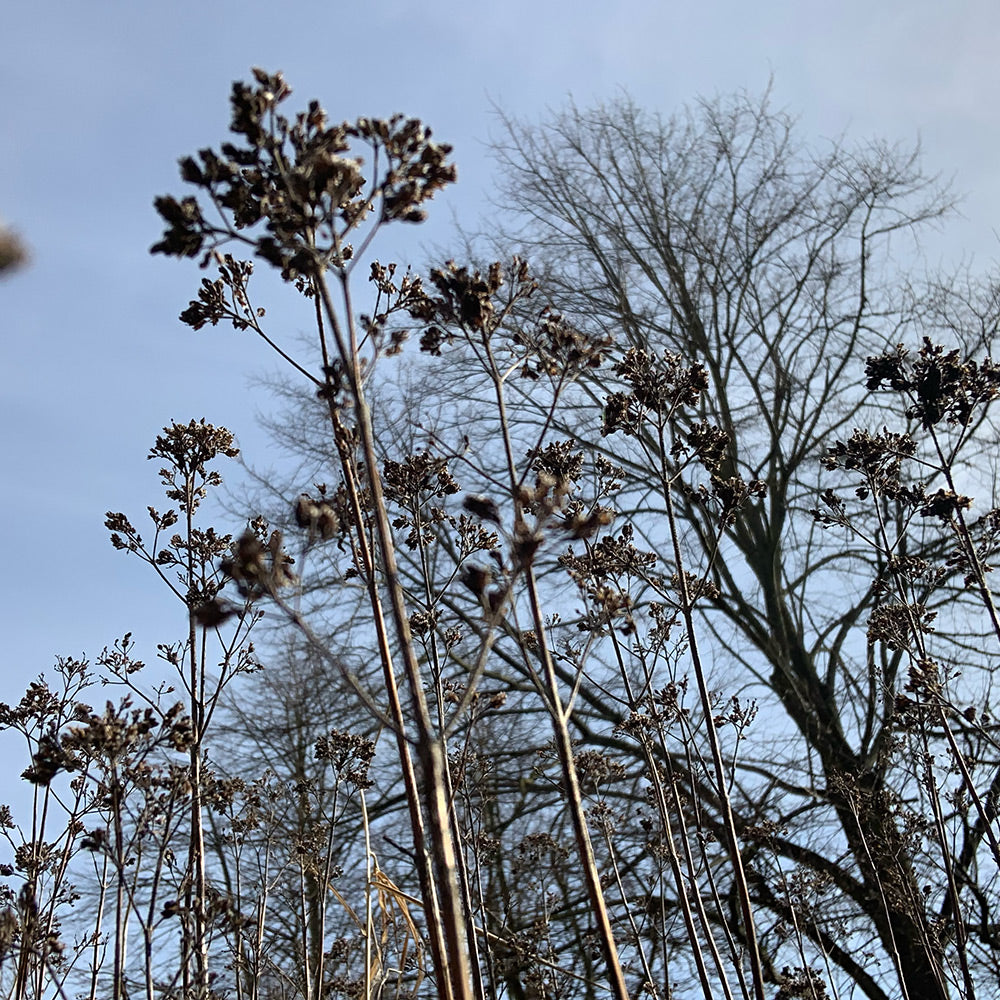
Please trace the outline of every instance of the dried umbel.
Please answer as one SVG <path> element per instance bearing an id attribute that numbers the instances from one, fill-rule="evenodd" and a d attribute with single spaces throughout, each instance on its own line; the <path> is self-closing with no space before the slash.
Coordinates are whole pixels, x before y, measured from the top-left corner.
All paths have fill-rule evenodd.
<path id="1" fill-rule="evenodd" d="M 333 729 L 327 734 L 319 738 L 315 746 L 315 756 L 317 760 L 329 762 L 338 776 L 359 789 L 369 789 L 374 783 L 369 777 L 368 773 L 376 753 L 376 745 L 372 740 L 358 734 L 337 729 Z"/>
<path id="2" fill-rule="evenodd" d="M 962 360 L 959 350 L 949 351 L 925 337 L 922 345 L 914 358 L 902 344 L 887 353 L 869 358 L 866 365 L 867 387 L 870 391 L 895 392 L 910 401 L 905 415 L 919 420 L 925 431 L 942 421 L 963 426 L 969 425 L 975 415 L 995 400 L 1000 392 L 1000 368 L 990 357 L 978 362 L 972 359 Z"/>
<path id="3" fill-rule="evenodd" d="M 444 266 L 430 271 L 430 281 L 438 295 L 425 291 L 422 284 L 413 284 L 407 297 L 406 308 L 412 318 L 423 324 L 419 348 L 427 354 L 439 356 L 446 345 L 462 340 L 479 349 L 486 345 L 495 363 L 509 364 L 521 377 L 533 380 L 545 377 L 560 385 L 601 366 L 611 346 L 611 338 L 585 332 L 548 305 L 529 317 L 527 303 L 539 287 L 525 260 L 515 255 L 508 266 L 494 260 L 484 272 L 448 261 Z"/>
<path id="4" fill-rule="evenodd" d="M 584 455 L 575 441 L 565 440 L 548 444 L 541 448 L 533 450 L 528 454 L 532 468 L 537 475 L 532 501 L 536 502 L 551 490 L 555 498 L 560 499 L 571 492 L 583 469 Z"/>
<path id="5" fill-rule="evenodd" d="M 629 391 L 610 394 L 606 400 L 602 433 L 606 435 L 619 431 L 631 436 L 639 434 L 643 425 L 647 420 L 667 422 L 683 411 L 695 408 L 708 385 L 708 374 L 701 364 L 688 365 L 679 354 L 664 352 L 658 357 L 638 348 L 630 348 L 614 368 L 615 373 L 629 387 Z"/>
<path id="6" fill-rule="evenodd" d="M 217 427 L 203 420 L 199 421 L 191 420 L 187 425 L 173 423 L 160 434 L 148 455 L 148 459 L 161 458 L 170 464 L 160 470 L 160 477 L 167 489 L 166 497 L 180 504 L 182 512 L 193 513 L 207 494 L 207 488 L 220 485 L 222 481 L 218 472 L 206 470 L 207 464 L 220 456 L 234 458 L 239 454 L 232 433 L 223 427 Z"/>
<path id="7" fill-rule="evenodd" d="M 375 225 L 392 221 L 421 222 L 426 215 L 422 204 L 457 177 L 449 158 L 450 147 L 431 140 L 431 131 L 418 120 L 397 115 L 384 119 L 364 118 L 332 125 L 317 101 L 291 119 L 278 110 L 292 93 L 283 76 L 254 69 L 255 85 L 233 84 L 231 131 L 238 140 L 181 160 L 181 176 L 225 214 L 223 223 L 203 211 L 198 198 L 164 196 L 156 199 L 156 209 L 168 227 L 152 252 L 191 258 L 203 252 L 202 263 L 206 267 L 218 246 L 233 239 L 253 247 L 257 255 L 280 269 L 286 278 L 307 277 L 327 267 L 343 268 L 354 254 L 346 236 L 369 219 Z M 184 320 L 197 328 L 220 314 L 222 286 L 204 285 L 200 299 L 184 312 Z M 223 286 L 235 287 L 231 264 L 221 275 Z M 366 152 L 370 157 L 371 170 L 365 173 Z"/>
<path id="8" fill-rule="evenodd" d="M 401 462 L 387 460 L 383 465 L 383 488 L 387 500 L 405 507 L 434 498 L 440 499 L 459 492 L 460 486 L 451 473 L 447 459 L 434 456 L 428 450 L 408 456 Z"/>
<path id="9" fill-rule="evenodd" d="M 500 512 L 496 502 L 487 496 L 474 494 L 470 494 L 463 499 L 463 508 L 471 514 L 480 519 L 489 521 L 497 525 L 501 524 Z"/>
<path id="10" fill-rule="evenodd" d="M 524 350 L 524 358 L 520 373 L 523 377 L 536 379 L 546 376 L 552 378 L 571 377 L 601 367 L 612 344 L 610 336 L 601 337 L 586 333 L 571 322 L 568 318 L 549 307 L 544 307 L 535 323 L 522 325 L 513 335 L 513 343 Z"/>
<path id="11" fill-rule="evenodd" d="M 881 433 L 873 433 L 856 428 L 847 442 L 838 441 L 829 447 L 822 461 L 824 467 L 830 471 L 839 467 L 860 473 L 869 488 L 878 496 L 902 497 L 907 495 L 907 487 L 900 478 L 904 461 L 913 457 L 916 451 L 916 443 L 908 433 L 892 433 L 885 427 Z"/>
<path id="12" fill-rule="evenodd" d="M 473 331 L 491 331 L 492 322 L 497 312 L 493 299 L 504 283 L 504 275 L 499 265 L 495 265 L 484 276 L 479 270 L 471 270 L 450 260 L 443 268 L 436 268 L 431 271 L 430 280 L 440 294 L 436 297 L 427 296 L 411 306 L 411 314 L 415 319 L 431 320 Z"/>

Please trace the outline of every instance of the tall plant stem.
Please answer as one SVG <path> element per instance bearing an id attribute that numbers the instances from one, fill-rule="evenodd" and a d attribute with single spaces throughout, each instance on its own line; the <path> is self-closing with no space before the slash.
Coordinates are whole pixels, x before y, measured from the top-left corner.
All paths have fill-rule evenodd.
<path id="1" fill-rule="evenodd" d="M 689 644 L 689 650 L 705 721 L 707 736 L 714 769 L 723 823 L 744 926 L 744 935 L 756 1000 L 765 1000 L 763 971 L 755 927 L 752 905 L 729 796 L 725 765 L 715 726 L 706 675 L 697 640 L 691 601 L 680 546 L 680 541 L 670 484 L 668 480 L 664 484 L 664 497 L 681 602 L 681 611 Z"/>
<path id="2" fill-rule="evenodd" d="M 368 554 L 368 586 L 383 673 L 390 696 L 391 714 L 397 726 L 397 743 L 404 772 L 415 845 L 421 857 L 429 847 L 431 873 L 426 871 L 421 879 L 441 1000 L 472 1000 L 463 900 L 456 877 L 456 850 L 451 827 L 443 749 L 432 728 L 420 668 L 415 654 L 395 554 L 394 540 L 383 493 L 370 412 L 362 383 L 354 337 L 345 338 L 324 274 L 316 272 L 315 283 L 327 321 L 334 333 L 353 403 L 363 465 L 371 496 L 371 511 L 384 587 L 389 600 L 389 614 L 402 663 L 417 733 L 415 747 L 421 771 L 421 787 L 406 765 L 409 755 L 396 682 L 388 627 L 382 608 L 373 556 Z M 343 281 L 348 324 L 354 332 L 345 277 Z M 421 813 L 426 808 L 430 841 L 424 841 Z M 335 428 L 338 416 L 333 396 L 328 399 Z M 344 466 L 350 464 L 345 442 L 340 446 Z M 364 518 L 357 520 L 359 540 L 365 536 Z"/>
<path id="3" fill-rule="evenodd" d="M 547 644 L 545 622 L 533 567 L 527 560 L 523 569 L 530 609 L 551 710 L 550 715 L 556 749 L 560 763 L 565 796 L 588 897 L 606 963 L 610 989 L 616 1000 L 628 1000 L 629 996 L 588 829 L 568 725 L 568 711 L 564 709 L 556 670 Z M 520 504 L 517 500 L 519 481 L 509 430 L 503 384 L 504 380 L 496 364 L 488 339 L 484 335 L 484 352 L 493 384 L 498 410 L 512 496 L 515 500 L 515 535 L 527 531 Z"/>
<path id="4" fill-rule="evenodd" d="M 203 786 L 202 764 L 205 717 L 203 672 L 200 668 L 198 649 L 198 629 L 193 609 L 188 607 L 189 698 L 194 737 L 189 752 L 191 799 L 190 809 L 191 827 L 189 838 L 189 876 L 192 882 L 190 910 L 193 914 L 193 940 L 190 944 L 194 951 L 196 981 L 195 990 L 199 1000 L 208 993 L 208 946 L 205 922 L 206 905 L 206 879 L 202 792 Z M 194 533 L 193 515 L 196 498 L 193 477 L 188 475 L 186 481 L 186 525 L 188 545 L 187 575 L 189 588 L 193 587 L 195 578 Z"/>

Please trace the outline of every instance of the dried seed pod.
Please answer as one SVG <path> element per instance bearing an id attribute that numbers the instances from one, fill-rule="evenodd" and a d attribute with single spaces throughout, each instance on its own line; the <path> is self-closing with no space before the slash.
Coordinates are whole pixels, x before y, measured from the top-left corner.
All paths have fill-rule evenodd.
<path id="1" fill-rule="evenodd" d="M 490 612 L 495 615 L 503 607 L 507 594 L 507 587 L 495 587 L 490 590 L 487 596 L 487 601 Z"/>
<path id="2" fill-rule="evenodd" d="M 316 521 L 316 528 L 320 536 L 324 540 L 328 540 L 335 536 L 339 530 L 340 526 L 339 519 L 333 509 L 328 504 L 320 504 L 319 511 Z"/>
<path id="3" fill-rule="evenodd" d="M 461 579 L 463 583 L 478 599 L 482 600 L 484 592 L 486 588 L 492 580 L 492 574 L 487 570 L 478 566 L 466 566 L 462 568 Z"/>
<path id="4" fill-rule="evenodd" d="M 205 628 L 215 627 L 223 623 L 237 613 L 237 608 L 228 602 L 224 602 L 215 597 L 195 607 L 192 613 L 197 624 Z"/>
<path id="5" fill-rule="evenodd" d="M 535 554 L 544 539 L 541 532 L 530 528 L 522 522 L 518 524 L 512 548 L 517 564 L 524 569 L 531 564 Z"/>
<path id="6" fill-rule="evenodd" d="M 498 507 L 491 498 L 481 495 L 468 495 L 463 502 L 463 508 L 470 513 L 482 520 L 487 520 L 499 525 L 501 521 Z"/>
<path id="7" fill-rule="evenodd" d="M 601 507 L 595 507 L 586 517 L 579 514 L 565 518 L 564 526 L 574 539 L 587 539 L 592 537 L 603 527 L 609 526 L 614 521 L 615 513 L 611 508 Z"/>
<path id="8" fill-rule="evenodd" d="M 298 499 L 296 503 L 294 512 L 296 523 L 299 527 L 307 528 L 313 526 L 319 515 L 319 506 L 307 495 L 303 494 Z"/>

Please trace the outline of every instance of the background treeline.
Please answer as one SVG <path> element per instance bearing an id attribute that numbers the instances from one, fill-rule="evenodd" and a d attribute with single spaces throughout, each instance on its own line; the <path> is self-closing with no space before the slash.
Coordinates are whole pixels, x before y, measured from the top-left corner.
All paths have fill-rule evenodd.
<path id="1" fill-rule="evenodd" d="M 469 998 L 929 998 L 990 996 L 1000 976 L 1000 747 L 991 691 L 1000 627 L 989 578 L 1000 521 L 994 502 L 997 287 L 987 276 L 915 274 L 921 238 L 950 211 L 950 199 L 910 153 L 884 144 L 805 146 L 788 116 L 745 96 L 714 100 L 661 120 L 626 101 L 563 112 L 536 126 L 509 120 L 500 143 L 499 227 L 424 275 L 378 258 L 382 228 L 422 221 L 432 195 L 455 179 L 448 148 L 409 118 L 332 124 L 316 102 L 287 117 L 285 79 L 258 71 L 232 91 L 232 139 L 180 162 L 189 195 L 156 199 L 165 229 L 153 252 L 196 260 L 208 273 L 180 318 L 195 329 L 224 325 L 264 338 L 290 367 L 275 431 L 295 472 L 261 477 L 256 494 L 211 527 L 204 502 L 237 452 L 230 432 L 199 420 L 167 426 L 152 448 L 167 495 L 142 518 L 108 513 L 112 544 L 148 565 L 177 600 L 179 630 L 146 665 L 127 635 L 90 663 L 63 659 L 0 719 L 26 739 L 33 810 L 0 818 L 11 851 L 0 928 L 0 982 L 8 997 Z M 258 296 L 254 264 L 280 275 Z M 309 325 L 311 347 L 283 335 Z"/>

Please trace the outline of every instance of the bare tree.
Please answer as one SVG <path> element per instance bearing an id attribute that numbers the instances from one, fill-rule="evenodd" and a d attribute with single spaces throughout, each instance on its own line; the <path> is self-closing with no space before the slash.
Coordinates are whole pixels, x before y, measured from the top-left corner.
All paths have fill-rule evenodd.
<path id="1" fill-rule="evenodd" d="M 383 461 L 427 448 L 464 469 L 464 489 L 499 500 L 519 484 L 505 468 L 514 454 L 526 454 L 537 488 L 562 475 L 569 534 L 601 530 L 602 504 L 613 502 L 651 558 L 691 569 L 694 591 L 670 598 L 676 618 L 691 604 L 687 633 L 699 631 L 708 708 L 684 703 L 682 661 L 614 640 L 607 576 L 542 546 L 534 560 L 547 603 L 563 620 L 549 625 L 556 674 L 573 694 L 570 737 L 601 755 L 624 780 L 594 792 L 626 816 L 600 854 L 611 865 L 649 792 L 641 781 L 665 769 L 659 821 L 680 823 L 662 844 L 699 843 L 684 874 L 656 891 L 636 853 L 623 866 L 622 885 L 686 924 L 682 931 L 635 922 L 629 934 L 658 942 L 645 957 L 655 971 L 664 951 L 692 956 L 692 969 L 707 978 L 716 932 L 743 948 L 753 924 L 740 896 L 752 896 L 766 977 L 820 995 L 817 976 L 872 997 L 944 995 L 962 978 L 960 955 L 972 955 L 967 975 L 990 977 L 998 964 L 990 919 L 973 920 L 969 907 L 991 913 L 992 881 L 976 867 L 990 858 L 991 799 L 968 821 L 955 809 L 946 816 L 950 835 L 963 838 L 959 904 L 941 879 L 951 853 L 919 842 L 935 794 L 904 753 L 899 699 L 911 681 L 905 643 L 883 644 L 877 626 L 900 558 L 924 560 L 910 596 L 941 618 L 936 657 L 965 664 L 988 636 L 947 567 L 957 536 L 907 509 L 895 508 L 896 542 L 872 546 L 872 534 L 839 531 L 822 499 L 833 481 L 820 461 L 857 426 L 876 428 L 901 416 L 906 429 L 920 431 L 896 395 L 878 396 L 865 384 L 864 363 L 902 339 L 940 336 L 970 352 L 989 348 L 998 316 L 995 293 L 982 281 L 916 283 L 907 273 L 924 230 L 948 214 L 949 196 L 921 172 L 917 154 L 876 143 L 855 150 L 831 142 L 819 153 L 797 144 L 795 122 L 761 102 L 738 98 L 705 103 L 666 122 L 643 114 L 627 101 L 586 111 L 573 108 L 535 128 L 507 121 L 508 138 L 499 145 L 508 236 L 537 264 L 538 293 L 497 298 L 489 275 L 452 266 L 433 272 L 439 306 L 415 311 L 426 352 L 445 354 L 447 365 L 414 365 L 374 413 Z M 508 705 L 465 732 L 478 791 L 463 786 L 465 836 L 489 835 L 505 857 L 490 868 L 482 909 L 487 933 L 531 926 L 531 900 L 517 897 L 513 845 L 549 833 L 567 834 L 558 793 L 538 781 L 540 703 L 524 696 L 535 684 L 520 652 L 503 641 L 533 631 L 509 612 L 482 664 L 453 647 L 449 657 L 512 696 Z M 473 605 L 449 584 L 467 562 L 432 494 L 388 494 L 399 531 L 399 566 L 410 600 L 443 631 L 449 619 L 482 634 L 482 602 L 518 604 L 508 570 L 495 563 L 468 581 Z M 509 326 L 522 350 L 544 329 L 582 330 L 618 360 L 559 381 L 545 363 L 526 361 L 501 377 L 506 415 L 493 409 L 489 351 L 475 345 L 484 327 Z M 702 364 L 706 378 L 697 409 L 660 424 L 635 410 L 635 399 L 673 383 L 684 364 Z M 665 636 L 677 622 L 662 611 L 664 579 L 634 568 L 616 581 L 634 630 L 644 618 Z M 682 735 L 629 731 L 654 690 L 673 699 Z M 728 760 L 731 818 L 712 774 L 710 725 L 732 728 Z M 993 438 L 979 410 L 954 457 L 954 471 L 974 469 Z M 949 695 L 952 706 L 989 696 L 988 662 L 978 655 Z M 571 905 L 554 916 L 563 925 L 547 946 L 567 955 L 586 928 Z M 679 484 L 677 458 L 687 453 L 714 462 L 707 484 Z M 996 758 L 988 730 L 968 726 L 963 738 L 983 763 Z M 685 878 L 712 902 L 685 915 Z M 603 623 L 602 641 L 573 644 L 577 628 Z M 939 724 L 926 735 L 953 762 L 955 749 Z M 941 462 L 928 453 L 914 481 L 941 476 Z M 742 894 L 732 855 L 745 859 L 750 876 Z M 311 441 L 307 417 L 282 439 Z M 730 860 L 705 848 L 705 833 L 729 847 Z M 577 448 L 589 473 L 565 478 Z M 568 898 L 585 898 L 571 878 L 561 888 Z M 950 923 L 963 905 L 970 930 Z M 446 669 L 433 666 L 439 702 Z M 801 950 L 790 965 L 786 943 L 795 939 Z M 601 493 L 602 475 L 624 487 Z M 697 959 L 696 933 L 708 958 Z"/>
<path id="2" fill-rule="evenodd" d="M 174 511 L 149 510 L 157 539 L 145 543 L 125 514 L 108 515 L 113 544 L 141 556 L 184 604 L 185 641 L 159 648 L 186 701 L 169 709 L 126 640 L 99 660 L 100 673 L 143 702 L 94 711 L 80 699 L 94 678 L 85 664 L 62 663 L 63 691 L 36 684 L 0 721 L 28 740 L 38 820 L 25 836 L 4 809 L 0 829 L 15 851 L 0 929 L 0 982 L 17 998 L 84 989 L 161 996 L 439 998 L 768 997 L 972 997 L 997 980 L 1000 751 L 991 687 L 1000 618 L 988 579 L 1000 537 L 1000 510 L 975 515 L 972 494 L 990 495 L 982 460 L 991 446 L 1000 370 L 987 356 L 998 313 L 990 287 L 908 283 L 893 253 L 948 205 L 911 156 L 880 146 L 815 154 L 796 145 L 790 120 L 744 98 L 709 103 L 664 123 L 623 102 L 587 113 L 573 109 L 538 129 L 508 123 L 507 194 L 540 271 L 520 256 L 478 267 L 449 261 L 421 277 L 368 255 L 384 226 L 423 219 L 426 200 L 455 177 L 447 149 L 411 118 L 331 123 L 317 102 L 290 118 L 284 77 L 255 70 L 255 83 L 232 88 L 233 140 L 180 161 L 195 196 L 156 199 L 166 232 L 152 250 L 213 268 L 180 318 L 195 329 L 222 323 L 264 338 L 311 393 L 301 424 L 282 438 L 299 460 L 289 490 L 269 488 L 287 522 L 277 529 L 257 512 L 238 537 L 203 527 L 193 517 L 218 475 L 204 464 L 235 452 L 229 432 L 197 422 L 169 427 L 153 446 Z M 255 260 L 274 267 L 316 335 L 311 357 L 287 342 L 251 284 Z M 88 860 L 96 875 L 97 925 L 82 926 L 71 876 Z M 264 673 L 248 632 L 266 606 L 281 625 Z M 224 732 L 221 700 L 231 682 L 236 693 Z M 84 929 L 68 949 L 62 919 Z M 212 635 L 224 654 L 214 676 Z"/>
<path id="3" fill-rule="evenodd" d="M 709 384 L 700 417 L 723 431 L 718 481 L 762 482 L 767 492 L 727 526 L 706 571 L 715 595 L 701 621 L 710 629 L 714 681 L 760 698 L 774 744 L 750 741 L 734 776 L 741 828 L 768 827 L 767 850 L 753 849 L 756 902 L 780 921 L 792 916 L 788 901 L 775 894 L 768 852 L 827 890 L 826 901 L 800 928 L 854 986 L 873 998 L 893 995 L 884 973 L 873 975 L 862 954 L 883 954 L 908 998 L 949 995 L 945 923 L 951 902 L 925 887 L 927 869 L 912 828 L 910 774 L 898 755 L 896 697 L 903 685 L 901 652 L 864 643 L 866 622 L 883 602 L 886 571 L 902 555 L 943 560 L 948 543 L 919 523 L 897 524 L 910 547 L 874 550 L 840 534 L 821 530 L 812 512 L 825 485 L 819 459 L 855 426 L 875 428 L 887 417 L 860 377 L 865 359 L 902 340 L 933 333 L 971 349 L 989 348 L 997 320 L 996 296 L 980 283 L 918 291 L 902 277 L 924 228 L 945 215 L 950 199 L 920 171 L 918 155 L 877 142 L 855 150 L 834 142 L 819 151 L 799 145 L 794 121 L 768 104 L 740 96 L 706 102 L 667 120 L 643 113 L 628 98 L 588 109 L 572 107 L 534 126 L 507 119 L 496 149 L 502 173 L 500 202 L 511 237 L 540 269 L 543 293 L 584 328 L 613 336 L 622 349 L 654 357 L 667 350 L 704 365 Z M 617 383 L 598 373 L 554 419 L 576 440 L 601 449 L 626 468 L 637 525 L 654 551 L 660 548 L 665 515 L 659 474 L 664 446 L 646 429 L 628 452 L 600 437 L 592 415 L 603 410 L 606 431 Z M 674 494 L 675 513 L 693 551 L 713 551 L 714 523 L 702 497 L 692 492 Z M 989 661 L 966 652 L 967 696 L 990 691 Z M 985 968 L 995 970 L 993 931 L 984 931 Z M 967 438 L 966 469 L 981 454 Z M 538 414 L 526 392 L 517 411 Z M 980 735 L 982 761 L 996 756 Z M 993 438 L 981 427 L 980 449 Z"/>

